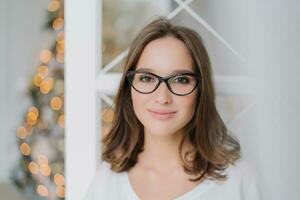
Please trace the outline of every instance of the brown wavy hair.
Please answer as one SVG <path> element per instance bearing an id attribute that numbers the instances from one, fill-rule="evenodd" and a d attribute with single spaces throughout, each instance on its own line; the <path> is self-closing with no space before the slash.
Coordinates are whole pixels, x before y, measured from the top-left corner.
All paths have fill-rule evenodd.
<path id="1" fill-rule="evenodd" d="M 179 146 L 178 152 L 183 163 L 183 167 L 186 173 L 192 175 L 197 175 L 196 179 L 190 179 L 190 181 L 197 181 L 204 177 L 221 180 L 227 180 L 226 174 L 222 174 L 229 164 L 233 164 L 241 157 L 241 153 L 240 145 L 237 139 L 230 135 L 229 132 L 217 111 L 215 103 L 215 92 L 212 77 L 212 70 L 208 54 L 200 36 L 197 32 L 186 27 L 175 25 L 168 19 L 164 17 L 160 17 L 150 23 L 142 29 L 132 42 L 129 50 L 119 88 L 114 100 L 114 109 L 115 113 L 110 131 L 102 138 L 102 160 L 111 164 L 111 169 L 116 172 L 120 172 L 127 171 L 137 163 L 138 154 L 143 151 L 144 139 L 144 130 L 143 126 L 134 113 L 131 96 L 130 84 L 126 78 L 126 72 L 135 69 L 143 50 L 147 44 L 156 39 L 170 36 L 176 38 L 184 43 L 192 56 L 196 73 L 201 75 L 201 85 L 197 92 L 195 112 L 191 120 L 185 127 L 186 132 Z M 187 141 L 192 145 L 192 151 L 183 152 L 183 144 Z"/>

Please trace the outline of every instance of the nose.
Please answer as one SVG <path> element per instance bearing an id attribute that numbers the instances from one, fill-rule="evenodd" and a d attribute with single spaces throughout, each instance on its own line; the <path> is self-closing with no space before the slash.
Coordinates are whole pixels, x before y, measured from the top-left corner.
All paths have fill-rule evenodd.
<path id="1" fill-rule="evenodd" d="M 172 96 L 171 92 L 168 88 L 165 82 L 162 82 L 156 90 L 157 91 L 154 91 L 155 96 L 154 99 L 155 97 L 155 102 L 159 103 L 160 104 L 168 104 L 172 102 Z"/>

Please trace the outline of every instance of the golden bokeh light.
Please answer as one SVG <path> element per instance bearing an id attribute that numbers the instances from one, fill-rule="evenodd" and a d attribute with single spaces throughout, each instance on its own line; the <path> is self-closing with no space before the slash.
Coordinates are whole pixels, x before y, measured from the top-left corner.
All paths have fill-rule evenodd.
<path id="1" fill-rule="evenodd" d="M 102 138 L 103 137 L 107 135 L 109 132 L 111 128 L 112 127 L 106 126 L 102 126 L 101 131 L 102 136 L 101 134 Z"/>
<path id="2" fill-rule="evenodd" d="M 39 112 L 37 108 L 36 107 L 32 107 L 30 108 L 29 109 L 27 115 L 27 123 L 30 125 L 35 125 L 37 121 L 39 114 Z"/>
<path id="3" fill-rule="evenodd" d="M 48 165 L 49 162 L 47 157 L 46 156 L 41 154 L 41 155 L 38 156 L 38 163 L 41 165 Z"/>
<path id="4" fill-rule="evenodd" d="M 65 122 L 64 115 L 60 115 L 62 116 L 59 116 L 58 121 L 58 125 L 62 128 L 66 127 L 64 126 Z"/>
<path id="5" fill-rule="evenodd" d="M 39 113 L 39 111 L 37 107 L 33 106 L 29 108 L 28 111 L 28 112 L 33 113 L 38 117 Z"/>
<path id="6" fill-rule="evenodd" d="M 51 167 L 50 169 L 49 165 L 45 164 L 41 164 L 40 167 L 40 171 L 43 176 L 50 176 L 51 172 Z"/>
<path id="7" fill-rule="evenodd" d="M 63 54 L 64 52 L 64 40 L 59 40 L 61 41 L 57 42 L 56 47 L 56 49 L 59 54 Z"/>
<path id="8" fill-rule="evenodd" d="M 44 65 L 43 65 L 39 67 L 38 70 L 38 75 L 43 79 L 48 75 L 49 71 L 48 67 Z"/>
<path id="9" fill-rule="evenodd" d="M 57 186 L 56 189 L 56 193 L 58 197 L 63 198 L 65 197 L 65 188 L 62 186 Z"/>
<path id="10" fill-rule="evenodd" d="M 17 131 L 17 134 L 18 138 L 23 139 L 27 136 L 27 130 L 24 126 L 20 126 Z"/>
<path id="11" fill-rule="evenodd" d="M 37 174 L 39 172 L 39 168 L 38 164 L 34 162 L 30 162 L 28 166 L 29 171 L 33 174 Z"/>
<path id="12" fill-rule="evenodd" d="M 54 180 L 55 184 L 59 186 L 63 186 L 65 183 L 64 176 L 58 173 L 54 175 Z"/>
<path id="13" fill-rule="evenodd" d="M 48 11 L 53 12 L 57 11 L 60 7 L 60 2 L 58 0 L 55 0 L 51 1 L 48 5 Z"/>
<path id="14" fill-rule="evenodd" d="M 114 115 L 114 111 L 111 109 L 106 109 L 103 111 L 102 118 L 105 123 L 111 123 L 113 120 Z"/>
<path id="15" fill-rule="evenodd" d="M 63 102 L 62 101 L 60 97 L 53 97 L 51 100 L 50 104 L 52 109 L 55 110 L 60 110 L 62 107 Z"/>
<path id="16" fill-rule="evenodd" d="M 51 60 L 52 56 L 52 52 L 50 50 L 46 49 L 42 51 L 40 55 L 40 61 L 44 63 L 47 63 Z"/>
<path id="17" fill-rule="evenodd" d="M 37 193 L 40 195 L 46 197 L 44 196 L 48 196 L 48 192 L 49 193 L 47 188 L 43 185 L 38 185 L 37 188 Z"/>
<path id="18" fill-rule="evenodd" d="M 27 123 L 31 125 L 35 125 L 37 121 L 37 118 L 34 117 L 36 116 L 32 113 L 28 113 L 27 118 Z"/>
<path id="19" fill-rule="evenodd" d="M 43 78 L 38 74 L 36 74 L 33 79 L 33 84 L 38 87 L 39 87 L 41 83 L 43 80 Z"/>
<path id="20" fill-rule="evenodd" d="M 52 27 L 53 25 L 53 29 L 58 30 L 62 28 L 64 24 L 64 19 L 61 17 L 56 18 L 53 22 Z"/>
<path id="21" fill-rule="evenodd" d="M 25 142 L 20 145 L 20 150 L 22 154 L 26 156 L 30 155 L 31 151 L 31 150 L 30 146 L 26 143 Z"/>
<path id="22" fill-rule="evenodd" d="M 40 85 L 40 91 L 44 94 L 46 94 L 50 92 L 53 87 L 54 83 L 53 79 L 49 77 L 50 78 L 46 78 L 45 81 L 44 79 Z"/>

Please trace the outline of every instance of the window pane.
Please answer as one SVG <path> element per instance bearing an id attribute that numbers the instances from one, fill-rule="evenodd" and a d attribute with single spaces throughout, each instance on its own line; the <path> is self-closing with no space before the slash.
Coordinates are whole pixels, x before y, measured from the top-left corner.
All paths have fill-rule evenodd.
<path id="1" fill-rule="evenodd" d="M 155 16 L 162 15 L 168 15 L 172 8 L 173 4 L 171 0 L 163 0 L 159 1 L 147 0 L 139 1 L 141 0 L 104 0 L 102 8 L 103 9 L 102 34 L 102 67 L 108 64 L 115 58 L 123 51 L 127 49 L 130 43 L 137 32 L 145 25 L 152 20 Z M 123 65 L 124 60 L 122 63 L 119 63 L 118 67 L 114 67 L 110 72 L 120 72 Z"/>

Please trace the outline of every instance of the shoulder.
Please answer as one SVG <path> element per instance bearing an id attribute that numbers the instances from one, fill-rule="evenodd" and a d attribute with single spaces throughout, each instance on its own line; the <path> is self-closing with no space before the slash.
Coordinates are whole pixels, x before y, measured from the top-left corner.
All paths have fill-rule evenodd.
<path id="1" fill-rule="evenodd" d="M 258 170 L 256 165 L 253 161 L 241 159 L 237 161 L 236 160 L 235 164 L 231 165 L 226 169 L 227 173 L 228 180 L 228 184 L 232 186 L 240 191 L 240 195 L 245 199 L 251 199 L 255 200 L 260 199 L 259 189 L 258 180 L 257 182 L 258 174 Z"/>
<path id="2" fill-rule="evenodd" d="M 96 176 L 107 175 L 113 174 L 114 173 L 111 169 L 111 165 L 105 161 L 102 161 L 99 165 L 96 171 Z"/>
<path id="3" fill-rule="evenodd" d="M 229 165 L 227 169 L 225 170 L 227 171 L 229 176 L 233 176 L 241 178 L 256 176 L 257 172 L 257 168 L 254 162 L 250 161 L 251 160 L 239 159 L 233 164 Z"/>
<path id="4" fill-rule="evenodd" d="M 114 191 L 115 191 L 119 188 L 121 188 L 122 180 L 123 175 L 124 177 L 124 173 L 120 173 L 114 172 L 111 168 L 110 164 L 104 161 L 102 161 L 99 166 L 98 166 L 94 177 L 91 183 L 90 184 L 85 200 L 107 199 L 115 199 L 114 195 Z"/>
<path id="5" fill-rule="evenodd" d="M 241 186 L 242 185 L 249 184 L 253 182 L 257 183 L 256 182 L 257 176 L 258 171 L 256 166 L 254 162 L 249 160 L 241 159 L 232 164 L 230 164 L 223 173 L 227 175 L 227 179 L 225 182 L 237 184 Z"/>
<path id="6" fill-rule="evenodd" d="M 188 198 L 180 198 L 181 200 L 185 199 L 192 200 L 200 199 L 213 200 L 217 199 L 228 200 L 260 200 L 260 196 L 256 182 L 256 169 L 254 163 L 247 160 L 238 160 L 233 164 L 229 165 L 222 174 L 227 175 L 227 179 L 225 180 L 207 179 L 194 190 L 195 192 L 192 196 L 188 196 Z"/>
<path id="7" fill-rule="evenodd" d="M 114 171 L 111 169 L 111 165 L 108 162 L 102 161 L 98 167 L 95 174 L 94 181 L 100 184 L 102 183 L 106 185 L 110 182 L 114 181 L 114 180 L 119 178 L 123 173 L 118 173 Z"/>

